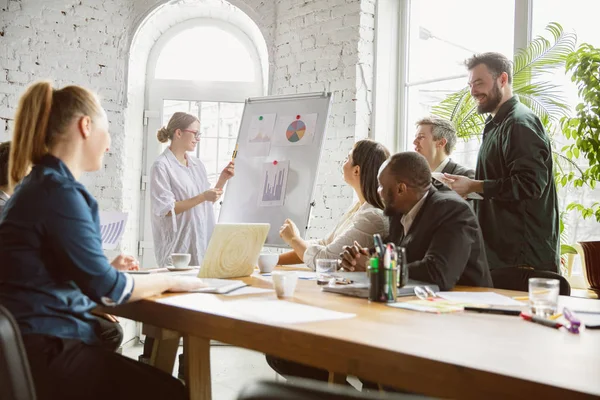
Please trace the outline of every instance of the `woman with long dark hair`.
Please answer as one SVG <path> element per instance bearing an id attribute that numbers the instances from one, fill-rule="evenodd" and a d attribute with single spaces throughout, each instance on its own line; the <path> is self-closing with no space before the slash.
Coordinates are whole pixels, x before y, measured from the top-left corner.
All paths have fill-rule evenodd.
<path id="1" fill-rule="evenodd" d="M 335 228 L 325 239 L 314 241 L 305 241 L 299 236 L 297 226 L 288 218 L 280 229 L 280 235 L 293 250 L 281 255 L 279 259 L 280 265 L 305 263 L 308 267 L 315 269 L 316 259 L 333 259 L 338 258 L 344 247 L 353 245 L 355 241 L 368 248 L 372 245 L 373 235 L 377 233 L 386 236 L 388 229 L 388 220 L 383 214 L 383 203 L 378 193 L 378 171 L 382 164 L 389 158 L 390 154 L 386 147 L 375 141 L 366 139 L 356 142 L 342 167 L 344 180 L 354 191 L 357 201 L 342 217 Z"/>

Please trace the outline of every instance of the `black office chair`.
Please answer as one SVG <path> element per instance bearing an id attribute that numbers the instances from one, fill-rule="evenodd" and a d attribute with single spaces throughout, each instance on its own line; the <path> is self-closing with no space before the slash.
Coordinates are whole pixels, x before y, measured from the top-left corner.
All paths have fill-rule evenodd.
<path id="1" fill-rule="evenodd" d="M 384 392 L 360 392 L 350 387 L 339 385 L 329 385 L 323 382 L 303 379 L 294 379 L 294 382 L 278 382 L 262 380 L 248 384 L 241 390 L 238 396 L 237 400 L 311 400 L 315 399 L 326 400 L 356 400 L 360 399 L 369 400 L 420 400 L 427 399 L 427 397 L 416 395 L 403 394 Z"/>
<path id="2" fill-rule="evenodd" d="M 531 268 L 519 267 L 510 267 L 508 268 L 502 268 L 491 270 L 491 275 L 494 286 L 494 288 L 521 291 L 527 292 L 529 289 L 528 282 L 530 278 L 538 278 L 555 279 L 559 280 L 559 294 L 561 295 L 570 296 L 571 288 L 567 279 L 561 275 L 557 273 L 549 271 L 536 270 Z"/>
<path id="3" fill-rule="evenodd" d="M 36 398 L 33 381 L 30 371 L 26 353 L 17 324 L 7 309 L 0 305 L 0 400 L 35 400 Z"/>

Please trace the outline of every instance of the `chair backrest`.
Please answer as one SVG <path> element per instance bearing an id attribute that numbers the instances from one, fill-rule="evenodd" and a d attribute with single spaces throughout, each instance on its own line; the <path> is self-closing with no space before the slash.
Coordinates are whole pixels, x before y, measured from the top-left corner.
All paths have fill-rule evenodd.
<path id="1" fill-rule="evenodd" d="M 26 353 L 16 321 L 14 319 L 7 309 L 0 305 L 0 400 L 36 400 L 35 391 Z"/>
<path id="2" fill-rule="evenodd" d="M 535 271 L 530 277 L 537 277 L 549 279 L 555 279 L 559 280 L 559 295 L 570 296 L 571 291 L 571 287 L 567 279 L 563 276 L 557 273 L 548 271 Z"/>
<path id="3" fill-rule="evenodd" d="M 358 391 L 353 388 L 345 387 L 341 385 L 329 385 L 323 382 L 295 378 L 294 380 L 286 383 L 262 380 L 248 384 L 242 389 L 238 395 L 237 400 L 310 400 L 314 399 L 327 400 L 356 400 L 360 399 L 367 400 L 385 399 L 390 400 L 417 400 L 431 399 L 428 397 L 418 395 L 382 392 L 371 392 L 367 393 Z"/>
<path id="4" fill-rule="evenodd" d="M 510 268 L 499 268 L 491 271 L 494 287 L 498 289 L 503 289 L 528 292 L 529 288 L 529 278 L 536 278 L 555 279 L 559 281 L 559 294 L 562 295 L 569 296 L 571 292 L 571 287 L 567 279 L 561 275 L 555 272 L 535 269 L 527 267 L 527 268 L 512 267 Z"/>

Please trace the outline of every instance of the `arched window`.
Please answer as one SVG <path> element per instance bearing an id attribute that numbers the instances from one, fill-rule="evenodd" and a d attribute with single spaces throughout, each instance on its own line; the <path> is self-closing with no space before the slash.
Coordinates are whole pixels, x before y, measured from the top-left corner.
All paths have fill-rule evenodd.
<path id="1" fill-rule="evenodd" d="M 174 113 L 180 111 L 196 115 L 200 122 L 201 139 L 194 153 L 205 165 L 211 185 L 215 185 L 221 171 L 231 159 L 234 150 L 246 98 L 266 95 L 268 55 L 266 44 L 259 29 L 249 17 L 240 12 L 231 13 L 232 8 L 222 5 L 212 12 L 180 22 L 186 9 L 180 8 L 166 10 L 176 10 L 172 18 L 164 13 L 162 21 L 155 20 L 152 36 L 157 31 L 156 24 L 162 24 L 162 33 L 151 48 L 147 62 L 144 113 L 144 131 L 145 161 L 142 182 L 147 182 L 151 165 L 168 144 L 161 144 L 156 139 L 156 132 L 167 123 Z M 145 191 L 142 205 L 140 223 L 142 258 L 143 265 L 154 265 L 155 261 L 152 246 L 149 191 Z M 200 3 L 195 12 L 200 13 L 203 7 Z M 217 203 L 214 211 L 218 212 L 220 207 Z"/>
<path id="2" fill-rule="evenodd" d="M 181 111 L 196 115 L 200 121 L 201 140 L 196 150 L 196 154 L 206 166 L 210 181 L 214 184 L 234 149 L 245 99 L 264 95 L 263 76 L 260 57 L 256 46 L 242 30 L 233 24 L 220 20 L 205 18 L 195 18 L 176 25 L 169 29 L 159 38 L 151 52 L 147 69 L 148 85 L 148 108 L 156 118 L 147 125 L 149 134 L 167 123 L 174 112 Z M 148 159 L 154 159 L 165 147 L 148 141 Z"/>
<path id="3" fill-rule="evenodd" d="M 255 62 L 250 53 L 247 44 L 243 43 L 233 34 L 219 27 L 211 26 L 199 26 L 184 30 L 173 37 L 165 44 L 158 57 L 154 78 L 159 79 L 168 79 L 200 81 L 249 82 L 253 82 L 257 78 L 255 74 Z"/>

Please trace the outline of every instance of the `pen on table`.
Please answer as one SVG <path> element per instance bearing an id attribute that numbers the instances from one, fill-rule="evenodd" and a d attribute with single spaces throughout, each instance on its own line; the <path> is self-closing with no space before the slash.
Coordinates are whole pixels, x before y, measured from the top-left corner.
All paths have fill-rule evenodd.
<path id="1" fill-rule="evenodd" d="M 529 300 L 529 296 L 515 296 L 517 297 L 511 297 L 515 300 L 520 301 L 527 301 Z M 548 293 L 548 290 L 545 289 L 543 290 L 534 291 L 533 294 L 543 294 Z"/>
<path id="2" fill-rule="evenodd" d="M 519 309 L 507 309 L 493 308 L 483 307 L 465 306 L 463 311 L 469 311 L 483 313 L 497 314 L 504 315 L 508 315 L 517 316 L 521 314 L 521 310 Z"/>
<path id="3" fill-rule="evenodd" d="M 532 315 L 523 312 L 519 315 L 527 321 L 528 321 L 540 324 L 544 326 L 545 326 L 557 329 L 561 328 L 564 325 L 555 321 Z"/>

